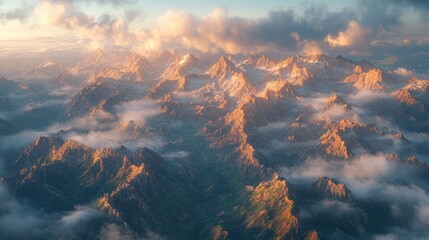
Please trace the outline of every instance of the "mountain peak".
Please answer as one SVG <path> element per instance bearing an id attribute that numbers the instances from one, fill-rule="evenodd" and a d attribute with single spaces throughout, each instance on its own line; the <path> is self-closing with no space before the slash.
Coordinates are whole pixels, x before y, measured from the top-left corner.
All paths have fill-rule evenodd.
<path id="1" fill-rule="evenodd" d="M 264 69 L 266 70 L 275 67 L 276 63 L 271 59 L 264 54 L 263 54 L 259 56 L 250 56 L 246 59 L 243 62 L 244 65 L 248 65 L 253 66 L 258 69 Z"/>
<path id="2" fill-rule="evenodd" d="M 342 119 L 338 124 L 338 127 L 342 130 L 344 131 L 346 129 L 353 128 L 355 126 L 362 126 L 360 125 L 362 124 L 358 123 L 352 121 L 348 118 L 346 118 Z"/>
<path id="3" fill-rule="evenodd" d="M 328 102 L 332 103 L 341 104 L 347 104 L 347 102 L 339 95 L 337 94 L 332 95 L 330 98 L 329 96 Z"/>
<path id="4" fill-rule="evenodd" d="M 218 65 L 219 64 L 223 67 L 235 67 L 235 66 L 230 59 L 225 56 L 221 56 L 218 61 Z"/>
<path id="5" fill-rule="evenodd" d="M 296 61 L 296 57 L 292 56 L 287 57 L 285 60 L 280 61 L 277 65 L 277 68 L 292 68 L 293 65 Z"/>
<path id="6" fill-rule="evenodd" d="M 64 144 L 64 142 L 61 138 L 52 136 L 41 136 L 31 143 L 30 146 L 36 146 L 51 147 L 56 145 L 60 145 Z"/>
<path id="7" fill-rule="evenodd" d="M 329 57 L 327 55 L 323 54 L 313 54 L 315 55 L 300 56 L 300 59 L 304 62 L 313 63 L 317 63 L 321 61 L 326 61 Z"/>
<path id="8" fill-rule="evenodd" d="M 173 58 L 173 54 L 168 50 L 163 50 L 162 52 L 158 53 L 152 57 L 154 63 L 158 63 L 163 64 L 170 62 Z"/>
<path id="9" fill-rule="evenodd" d="M 414 91 L 418 91 L 427 92 L 429 89 L 429 80 L 427 80 L 419 79 L 413 76 L 413 77 L 410 78 L 409 82 L 405 87 L 406 89 Z"/>
<path id="10" fill-rule="evenodd" d="M 54 148 L 58 148 L 64 144 L 64 142 L 61 138 L 50 136 L 41 136 L 34 141 L 25 148 L 21 155 L 17 160 L 15 163 L 17 167 L 21 168 L 30 166 L 34 163 L 33 162 L 46 155 Z"/>
<path id="11" fill-rule="evenodd" d="M 334 106 L 343 106 L 346 111 L 352 108 L 350 106 L 344 99 L 344 98 L 337 94 L 335 94 L 330 97 L 329 97 L 327 102 L 323 108 L 323 110 L 327 110 L 333 107 Z"/>
<path id="12" fill-rule="evenodd" d="M 126 65 L 136 66 L 140 66 L 144 65 L 145 66 L 150 65 L 150 62 L 145 58 L 140 55 L 133 53 L 128 56 L 128 61 Z"/>
<path id="13" fill-rule="evenodd" d="M 184 55 L 183 55 L 178 58 L 178 63 L 181 65 L 183 65 L 195 62 L 198 60 L 192 53 L 188 53 Z"/>
<path id="14" fill-rule="evenodd" d="M 401 103 L 405 103 L 407 105 L 416 105 L 422 108 L 424 108 L 423 107 L 419 101 L 415 98 L 407 88 L 403 88 L 405 89 L 401 89 L 394 92 L 392 94 L 395 99 Z"/>
<path id="15" fill-rule="evenodd" d="M 130 136 L 137 136 L 143 132 L 144 132 L 144 125 L 142 122 L 130 120 L 131 121 L 124 121 L 118 124 L 118 125 L 114 130 L 119 133 L 122 134 L 126 134 Z"/>
<path id="16" fill-rule="evenodd" d="M 386 86 L 384 84 L 385 80 L 385 76 L 384 72 L 380 69 L 376 68 L 368 70 L 369 71 L 364 72 L 360 66 L 356 66 L 353 73 L 350 75 L 344 78 L 343 82 L 346 83 L 352 83 L 355 88 L 359 89 L 374 90 L 383 91 L 387 90 Z"/>
<path id="17" fill-rule="evenodd" d="M 173 63 L 168 66 L 161 75 L 162 78 L 166 80 L 179 80 L 179 84 L 182 89 L 185 87 L 186 81 L 187 76 L 193 74 L 199 74 L 203 72 L 203 66 L 200 62 L 198 58 L 193 55 L 192 53 L 188 53 L 180 56 L 175 59 Z"/>
<path id="18" fill-rule="evenodd" d="M 288 81 L 284 80 L 278 80 L 276 81 L 271 81 L 267 82 L 263 90 L 259 93 L 258 92 L 258 96 L 267 99 L 272 97 L 281 98 L 286 98 L 297 99 L 298 97 L 295 93 L 291 85 Z"/>
<path id="19" fill-rule="evenodd" d="M 231 60 L 224 56 L 223 56 L 219 58 L 219 59 L 207 72 L 212 78 L 215 77 L 225 77 L 229 74 L 238 72 L 239 71 L 236 67 L 232 62 Z"/>
<path id="20" fill-rule="evenodd" d="M 331 199 L 334 200 L 350 200 L 351 198 L 351 191 L 343 184 L 341 184 L 332 179 L 325 176 L 323 176 L 316 180 L 309 188 L 310 192 L 316 196 L 318 197 Z"/>

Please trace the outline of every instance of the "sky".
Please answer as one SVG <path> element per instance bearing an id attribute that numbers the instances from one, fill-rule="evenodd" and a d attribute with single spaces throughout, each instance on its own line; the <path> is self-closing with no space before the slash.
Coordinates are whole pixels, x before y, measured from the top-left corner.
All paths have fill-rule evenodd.
<path id="1" fill-rule="evenodd" d="M 230 54 L 255 54 L 263 52 L 278 52 L 308 55 L 323 53 L 333 55 L 339 54 L 361 58 L 378 56 L 378 62 L 385 63 L 399 62 L 406 54 L 408 63 L 415 54 L 426 57 L 429 53 L 429 16 L 429 0 L 329 0 L 325 1 L 309 0 L 267 0 L 263 1 L 227 0 L 213 1 L 201 0 L 197 1 L 189 0 L 180 1 L 166 0 L 159 1 L 131 0 L 0 0 L 0 55 L 13 55 L 19 53 L 40 53 L 52 51 L 69 51 L 98 48 L 105 49 L 125 49 L 144 54 L 154 51 L 169 48 L 190 48 L 205 52 L 224 52 Z"/>

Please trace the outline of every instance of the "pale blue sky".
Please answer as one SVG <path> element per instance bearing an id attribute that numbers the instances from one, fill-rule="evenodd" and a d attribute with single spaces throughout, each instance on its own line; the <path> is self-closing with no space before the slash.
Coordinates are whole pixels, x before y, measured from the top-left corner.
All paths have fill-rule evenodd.
<path id="1" fill-rule="evenodd" d="M 149 25 L 155 22 L 157 18 L 168 10 L 172 10 L 185 11 L 200 16 L 210 13 L 213 9 L 218 7 L 227 8 L 231 15 L 249 18 L 259 18 L 264 17 L 271 11 L 292 9 L 298 12 L 302 6 L 314 4 L 321 5 L 325 5 L 331 10 L 336 11 L 346 7 L 356 7 L 356 1 L 352 0 L 326 0 L 322 1 L 312 0 L 257 0 L 253 1 L 239 0 L 219 0 L 215 1 L 203 0 L 184 0 L 180 1 L 174 0 L 160 0 L 156 1 L 150 0 L 139 0 L 131 1 L 127 4 L 121 4 L 120 6 L 113 4 L 101 4 L 96 1 L 90 1 L 82 0 L 78 1 L 68 0 L 70 2 L 78 2 L 78 5 L 86 12 L 96 15 L 106 12 L 119 14 L 125 9 L 139 10 L 144 14 L 146 23 L 145 25 Z M 30 6 L 35 5 L 40 1 L 36 0 L 1 0 L 2 4 L 0 7 L 3 11 L 12 10 L 24 6 Z"/>

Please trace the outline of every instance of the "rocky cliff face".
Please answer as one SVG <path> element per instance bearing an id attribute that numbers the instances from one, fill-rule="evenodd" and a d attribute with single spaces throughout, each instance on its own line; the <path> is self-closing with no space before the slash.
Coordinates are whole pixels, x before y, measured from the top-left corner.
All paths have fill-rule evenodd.
<path id="1" fill-rule="evenodd" d="M 281 179 L 275 174 L 270 181 L 262 182 L 255 187 L 247 188 L 251 195 L 250 200 L 250 209 L 245 209 L 248 210 L 244 213 L 246 216 L 246 223 L 248 228 L 259 228 L 264 229 L 261 233 L 260 231 L 258 238 L 263 239 L 273 237 L 273 239 L 296 238 L 299 236 L 299 225 L 298 220 L 292 213 L 294 202 L 288 198 L 288 189 L 286 185 L 286 181 Z"/>

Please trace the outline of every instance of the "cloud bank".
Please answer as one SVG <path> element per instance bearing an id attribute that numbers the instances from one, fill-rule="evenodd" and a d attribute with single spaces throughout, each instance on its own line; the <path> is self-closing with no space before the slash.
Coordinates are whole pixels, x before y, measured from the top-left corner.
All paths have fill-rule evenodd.
<path id="1" fill-rule="evenodd" d="M 386 33 L 398 32 L 403 22 L 404 9 L 426 9 L 427 4 L 419 1 L 384 1 L 385 4 L 364 0 L 359 1 L 356 7 L 350 7 L 336 11 L 332 11 L 321 5 L 300 5 L 300 11 L 288 9 L 269 12 L 267 16 L 262 18 L 248 18 L 230 15 L 226 8 L 217 8 L 205 16 L 200 16 L 184 11 L 169 10 L 160 16 L 153 28 L 145 28 L 138 25 L 131 27 L 131 22 L 144 13 L 128 9 L 136 1 L 100 0 L 89 1 L 94 3 L 111 5 L 118 8 L 124 7 L 125 16 L 116 16 L 105 14 L 94 16 L 83 11 L 79 6 L 88 1 L 56 0 L 40 0 L 34 8 L 22 8 L 0 14 L 6 20 L 18 19 L 24 21 L 33 14 L 38 25 L 68 29 L 78 38 L 89 40 L 90 46 L 103 48 L 122 47 L 130 48 L 139 52 L 148 52 L 160 49 L 178 47 L 191 48 L 206 52 L 224 52 L 233 54 L 242 53 L 255 53 L 271 51 L 298 52 L 305 54 L 319 54 L 325 52 L 354 49 L 355 51 L 368 48 L 371 42 L 380 41 Z M 414 42 L 410 38 L 408 42 Z"/>

